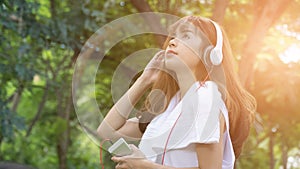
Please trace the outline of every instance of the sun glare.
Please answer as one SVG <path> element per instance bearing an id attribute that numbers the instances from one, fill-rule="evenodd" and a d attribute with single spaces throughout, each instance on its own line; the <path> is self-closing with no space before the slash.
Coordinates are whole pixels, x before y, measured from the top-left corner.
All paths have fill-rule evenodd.
<path id="1" fill-rule="evenodd" d="M 289 30 L 287 24 L 282 24 L 284 25 L 280 25 L 276 26 L 276 29 L 280 31 L 281 31 L 281 33 L 288 37 L 290 37 L 295 38 L 295 42 L 297 43 L 292 44 L 283 52 L 279 54 L 279 58 L 286 64 L 291 63 L 296 63 L 300 61 L 300 33 L 298 32 L 294 32 Z"/>
<path id="2" fill-rule="evenodd" d="M 288 48 L 288 49 L 283 52 L 284 53 L 279 54 L 280 59 L 285 63 L 288 64 L 288 63 L 292 63 L 292 62 L 296 63 L 300 61 L 300 45 L 294 44 L 292 45 Z"/>

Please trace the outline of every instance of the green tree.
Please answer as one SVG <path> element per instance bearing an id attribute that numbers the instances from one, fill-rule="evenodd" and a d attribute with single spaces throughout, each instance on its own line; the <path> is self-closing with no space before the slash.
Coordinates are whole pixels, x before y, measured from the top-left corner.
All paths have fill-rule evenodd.
<path id="1" fill-rule="evenodd" d="M 222 24 L 230 39 L 234 54 L 239 62 L 239 69 L 242 79 L 258 101 L 258 112 L 261 117 L 263 128 L 257 124 L 249 137 L 242 155 L 237 163 L 237 168 L 291 168 L 286 160 L 290 157 L 298 157 L 294 150 L 299 150 L 299 111 L 299 62 L 286 64 L 281 61 L 278 56 L 285 54 L 291 46 L 299 44 L 299 0 L 279 1 L 274 2 L 270 0 L 258 1 L 215 0 L 199 1 L 188 0 L 142 1 L 132 0 L 128 1 L 64 0 L 66 1 L 50 0 L 1 0 L 0 5 L 0 142 L 0 160 L 29 164 L 37 168 L 99 168 L 99 149 L 82 130 L 73 108 L 71 89 L 73 70 L 74 64 L 86 40 L 102 26 L 118 18 L 137 12 L 164 12 L 179 16 L 192 15 L 200 15 L 212 18 Z M 135 51 L 151 47 L 159 47 L 162 43 L 164 37 L 149 35 L 138 35 L 117 43 L 104 57 L 97 74 L 96 87 L 96 98 L 103 115 L 109 110 L 113 103 L 110 91 L 113 73 L 122 60 Z M 110 155 L 104 152 L 104 162 L 106 167 L 113 168 L 114 164 L 109 160 Z M 123 69 L 130 72 L 130 66 Z M 151 29 L 160 29 L 158 26 Z"/>

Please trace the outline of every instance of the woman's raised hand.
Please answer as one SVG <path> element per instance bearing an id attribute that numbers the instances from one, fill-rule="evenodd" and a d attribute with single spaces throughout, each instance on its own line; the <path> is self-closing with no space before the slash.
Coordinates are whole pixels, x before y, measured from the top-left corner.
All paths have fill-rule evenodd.
<path id="1" fill-rule="evenodd" d="M 144 71 L 141 76 L 142 78 L 146 80 L 149 85 L 153 84 L 157 79 L 159 71 L 162 69 L 163 69 L 164 62 L 164 58 L 165 52 L 164 50 L 160 50 L 162 51 L 157 52 L 147 65 L 144 70 Z"/>

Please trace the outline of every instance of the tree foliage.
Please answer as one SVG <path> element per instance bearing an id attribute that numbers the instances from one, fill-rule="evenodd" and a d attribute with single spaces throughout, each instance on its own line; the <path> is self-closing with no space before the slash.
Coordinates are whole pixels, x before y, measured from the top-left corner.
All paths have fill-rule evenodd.
<path id="1" fill-rule="evenodd" d="M 299 57 L 300 17 L 299 13 L 300 5 L 300 0 L 292 0 L 285 4 L 275 3 L 271 6 L 272 0 L 256 1 L 245 0 L 241 1 L 231 0 L 226 1 L 216 0 L 197 1 L 193 0 L 138 1 L 134 0 L 127 1 L 117 0 L 98 1 L 92 0 L 0 0 L 0 130 L 0 160 L 26 164 L 39 168 L 99 168 L 99 149 L 82 130 L 73 107 L 71 88 L 74 64 L 85 42 L 102 26 L 116 19 L 133 13 L 150 11 L 167 13 L 179 16 L 192 15 L 200 15 L 213 18 L 221 23 L 228 34 L 236 60 L 245 64 L 250 59 L 253 64 L 249 71 L 241 71 L 245 67 L 240 64 L 239 72 L 247 72 L 249 89 L 258 101 L 258 119 L 237 163 L 237 168 L 296 168 L 300 166 L 299 144 L 300 120 L 299 108 L 300 88 L 300 68 Z M 162 40 L 152 35 L 139 35 L 123 40 L 113 47 L 105 56 L 97 73 L 96 88 L 96 99 L 104 116 L 113 103 L 110 91 L 113 73 L 122 60 L 134 52 L 142 49 L 161 46 Z M 105 153 L 105 166 L 112 169 L 114 165 L 109 159 L 110 155 Z M 278 12 L 276 16 L 269 16 L 267 11 Z M 288 57 L 298 58 L 298 60 L 287 62 Z M 264 34 L 255 34 L 260 30 Z M 268 26 L 264 25 L 268 20 Z"/>

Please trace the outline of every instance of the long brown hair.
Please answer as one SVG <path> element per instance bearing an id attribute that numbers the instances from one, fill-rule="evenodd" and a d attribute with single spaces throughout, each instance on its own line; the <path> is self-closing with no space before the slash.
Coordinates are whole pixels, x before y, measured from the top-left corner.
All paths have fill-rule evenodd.
<path id="1" fill-rule="evenodd" d="M 254 97 L 248 92 L 244 89 L 239 80 L 235 67 L 234 60 L 228 38 L 227 37 L 223 29 L 222 28 L 223 42 L 223 50 L 222 48 L 223 56 L 222 67 L 223 67 L 225 76 L 226 84 L 226 91 L 225 103 L 229 113 L 230 132 L 230 136 L 232 141 L 235 154 L 236 158 L 240 155 L 244 141 L 245 141 L 249 134 L 251 124 L 253 121 L 254 114 L 256 110 L 256 101 Z M 176 77 L 170 75 L 170 73 L 164 71 L 160 71 L 158 79 L 152 86 L 152 91 L 158 89 L 164 93 L 165 97 L 160 97 L 155 99 L 155 102 L 161 102 L 165 103 L 163 108 L 159 108 L 160 112 L 154 112 L 156 113 L 160 113 L 165 110 L 171 99 L 176 93 L 179 89 L 178 85 L 176 81 Z M 196 16 L 189 16 L 181 19 L 172 25 L 177 25 L 186 23 L 187 21 L 195 25 L 204 34 L 211 45 L 216 46 L 216 32 L 214 27 L 212 23 L 207 19 L 202 17 Z M 145 107 L 148 112 L 153 112 L 153 103 L 151 106 L 150 102 L 153 97 L 149 95 L 145 102 Z M 164 47 L 165 49 L 171 37 L 168 37 L 165 43 Z M 147 124 L 143 126 L 140 122 L 140 128 L 144 128 Z M 199 81 L 202 79 L 198 79 Z"/>

